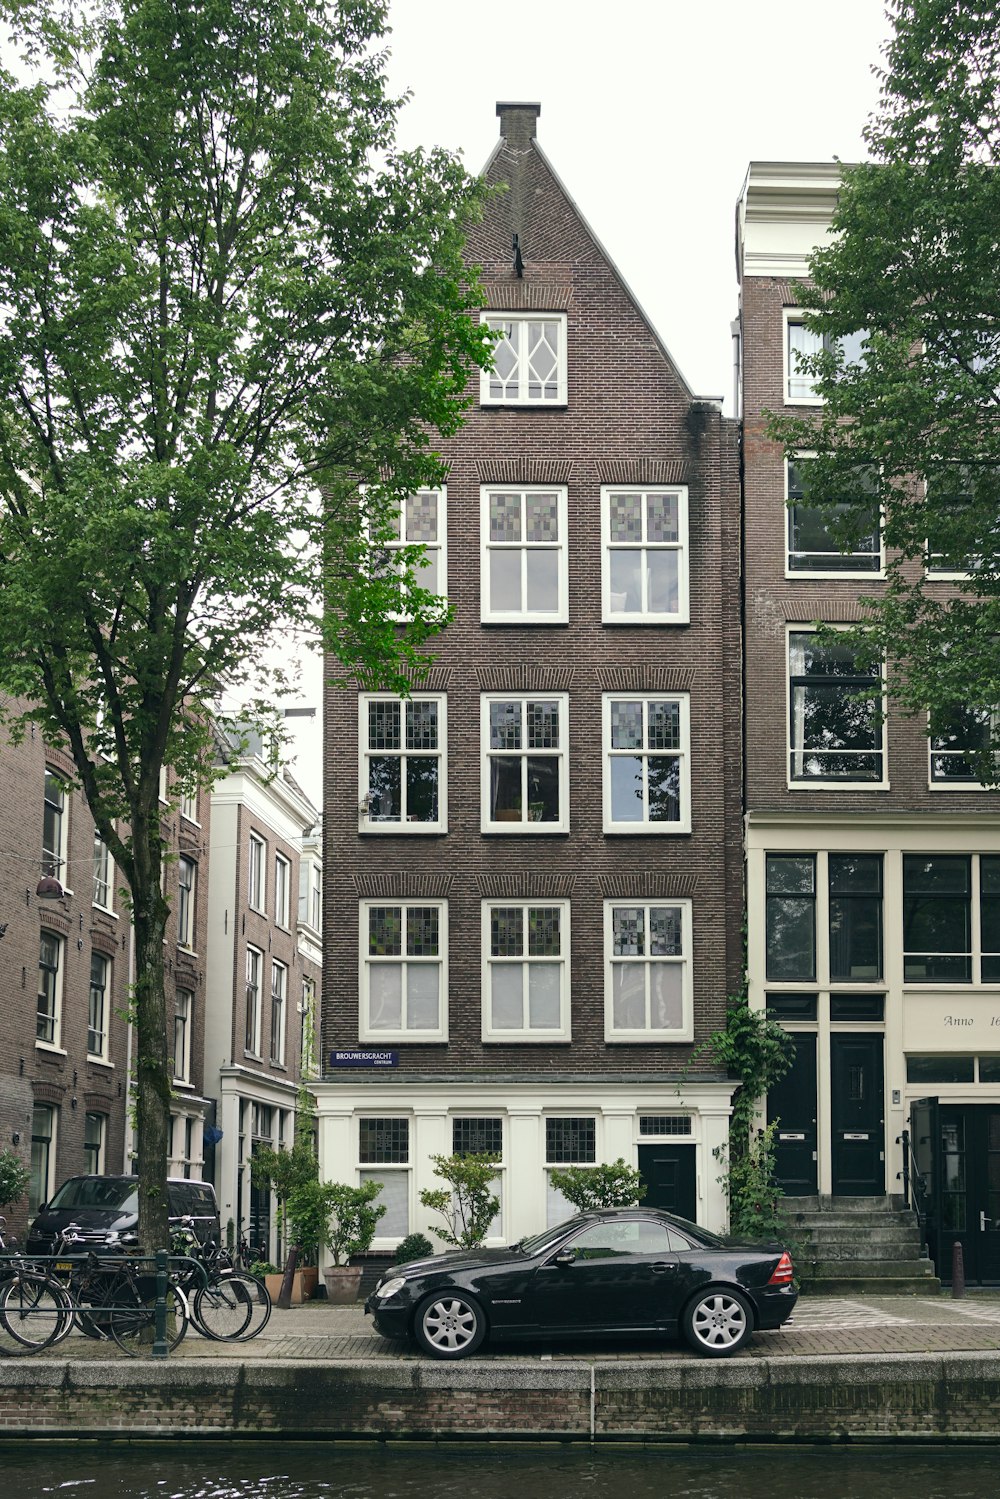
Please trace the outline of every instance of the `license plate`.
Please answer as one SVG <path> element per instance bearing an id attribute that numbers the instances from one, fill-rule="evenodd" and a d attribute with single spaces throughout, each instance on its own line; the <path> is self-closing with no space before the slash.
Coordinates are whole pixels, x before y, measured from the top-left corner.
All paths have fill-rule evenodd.
<path id="1" fill-rule="evenodd" d="M 68 1261 L 57 1261 L 55 1264 L 55 1269 L 59 1271 L 71 1271 L 74 1267 L 72 1262 Z"/>

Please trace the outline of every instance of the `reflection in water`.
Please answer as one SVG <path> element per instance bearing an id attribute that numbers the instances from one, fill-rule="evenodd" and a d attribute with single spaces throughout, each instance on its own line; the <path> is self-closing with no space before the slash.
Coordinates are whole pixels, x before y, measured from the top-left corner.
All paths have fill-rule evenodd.
<path id="1" fill-rule="evenodd" d="M 59 1493 L 93 1499 L 369 1499 L 508 1499 L 513 1491 L 523 1499 L 547 1499 L 554 1493 L 572 1494 L 575 1499 L 601 1499 L 614 1491 L 635 1499 L 763 1499 L 861 1499 L 890 1492 L 913 1492 L 925 1499 L 976 1499 L 993 1490 L 1000 1449 L 950 1450 L 814 1448 L 715 1448 L 695 1452 L 682 1448 L 592 1450 L 584 1445 L 461 1446 L 245 1442 L 234 1444 L 40 1445 L 3 1444 L 3 1492 L 13 1499 L 34 1499 Z"/>

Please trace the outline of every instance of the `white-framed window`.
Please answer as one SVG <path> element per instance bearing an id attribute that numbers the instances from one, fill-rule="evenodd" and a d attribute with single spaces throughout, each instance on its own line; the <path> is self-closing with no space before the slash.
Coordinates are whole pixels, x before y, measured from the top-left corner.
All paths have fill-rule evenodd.
<path id="1" fill-rule="evenodd" d="M 452 1155 L 463 1158 L 471 1154 L 490 1154 L 498 1157 L 498 1174 L 490 1181 L 490 1192 L 500 1200 L 500 1207 L 487 1229 L 485 1237 L 488 1241 L 503 1239 L 503 1222 L 505 1191 L 504 1131 L 502 1116 L 461 1116 L 452 1116 Z"/>
<path id="2" fill-rule="evenodd" d="M 322 868 L 310 858 L 303 857 L 300 863 L 298 921 L 308 925 L 318 932 L 322 930 Z"/>
<path id="3" fill-rule="evenodd" d="M 105 1142 L 107 1119 L 102 1113 L 88 1111 L 85 1115 L 84 1144 L 84 1169 L 86 1174 L 95 1175 L 103 1175 L 105 1168 Z"/>
<path id="4" fill-rule="evenodd" d="M 786 404 L 809 405 L 823 405 L 823 399 L 816 391 L 816 377 L 802 367 L 801 359 L 834 347 L 834 341 L 829 336 L 816 334 L 806 327 L 801 310 L 787 309 L 784 313 L 784 396 Z M 842 350 L 845 366 L 860 363 L 864 360 L 864 350 L 867 340 L 867 330 L 863 329 L 835 340 Z"/>
<path id="5" fill-rule="evenodd" d="M 609 833 L 690 833 L 691 829 L 690 759 L 690 698 L 688 693 L 639 694 L 608 693 L 603 698 L 603 725 L 605 752 L 604 797 L 604 832 Z"/>
<path id="6" fill-rule="evenodd" d="M 545 1116 L 546 1177 L 546 1224 L 551 1227 L 574 1215 L 577 1210 L 553 1185 L 551 1179 L 551 1168 L 575 1165 L 596 1165 L 596 1119 L 592 1116 Z"/>
<path id="7" fill-rule="evenodd" d="M 262 913 L 265 911 L 266 889 L 266 842 L 256 834 L 250 833 L 249 840 L 248 880 L 248 903 L 252 909 Z"/>
<path id="8" fill-rule="evenodd" d="M 648 624 L 689 622 L 688 545 L 688 491 L 686 486 L 657 487 L 605 486 L 601 489 L 603 622 L 608 623 Z"/>
<path id="9" fill-rule="evenodd" d="M 37 1214 L 42 1204 L 51 1198 L 55 1185 L 56 1154 L 59 1110 L 53 1105 L 34 1103 L 32 1114 L 30 1179 L 28 1193 L 28 1215 L 31 1219 Z"/>
<path id="10" fill-rule="evenodd" d="M 885 685 L 880 671 L 860 668 L 849 643 L 821 640 L 813 630 L 794 628 L 788 634 L 789 692 L 789 785 L 881 786 L 886 784 L 882 694 Z"/>
<path id="11" fill-rule="evenodd" d="M 259 1057 L 261 1052 L 261 1014 L 262 1000 L 261 987 L 263 964 L 263 954 L 257 949 L 248 945 L 246 952 L 246 998 L 245 1021 L 245 1051 L 252 1056 Z"/>
<path id="12" fill-rule="evenodd" d="M 93 851 L 93 904 L 102 909 L 110 911 L 112 907 L 112 863 L 108 847 L 95 828 Z"/>
<path id="13" fill-rule="evenodd" d="M 62 938 L 51 932 L 43 930 L 40 935 L 38 992 L 36 1026 L 36 1041 L 40 1044 L 57 1048 L 61 1045 L 61 1017 L 63 982 L 63 964 L 64 943 Z"/>
<path id="14" fill-rule="evenodd" d="M 404 547 L 420 545 L 424 548 L 424 554 L 418 566 L 414 568 L 414 580 L 421 588 L 444 599 L 447 595 L 447 488 L 442 488 L 421 490 L 405 498 L 398 513 L 394 535 L 385 545 L 390 557 Z"/>
<path id="15" fill-rule="evenodd" d="M 186 790 L 181 794 L 179 806 L 180 815 L 188 821 L 197 824 L 198 820 L 198 789 L 196 788 Z"/>
<path id="16" fill-rule="evenodd" d="M 481 370 L 480 397 L 481 405 L 565 405 L 567 401 L 567 319 L 564 313 L 548 314 L 482 313 L 481 319 L 497 336 L 493 356 L 493 370 Z"/>
<path id="17" fill-rule="evenodd" d="M 926 573 L 929 578 L 942 581 L 965 581 L 981 570 L 984 550 L 982 535 L 976 525 L 976 477 L 969 465 L 952 462 L 939 465 L 925 481 L 925 499 L 930 536 L 926 548 Z M 985 549 L 988 565 L 992 565 L 997 548 L 995 544 Z"/>
<path id="18" fill-rule="evenodd" d="M 929 783 L 932 788 L 978 789 L 982 787 L 972 755 L 989 751 L 997 731 L 1000 707 L 991 710 L 957 706 L 947 715 L 931 716 L 929 722 Z"/>
<path id="19" fill-rule="evenodd" d="M 483 832 L 513 833 L 548 833 L 569 831 L 568 742 L 568 694 L 558 693 L 534 697 L 492 693 L 481 697 L 482 774 L 481 779 L 481 826 Z"/>
<path id="20" fill-rule="evenodd" d="M 410 1120 L 405 1117 L 363 1117 L 359 1119 L 359 1179 L 362 1186 L 369 1181 L 377 1181 L 383 1189 L 376 1201 L 387 1210 L 379 1220 L 376 1233 L 379 1239 L 399 1239 L 408 1235 L 410 1219 Z"/>
<path id="21" fill-rule="evenodd" d="M 406 700 L 387 694 L 362 694 L 359 698 L 359 800 L 361 830 L 372 832 L 438 833 L 447 831 L 447 702 L 445 694 L 418 694 Z"/>
<path id="22" fill-rule="evenodd" d="M 275 922 L 287 930 L 289 923 L 291 867 L 290 862 L 284 855 L 277 853 L 275 857 Z"/>
<path id="23" fill-rule="evenodd" d="M 845 506 L 822 510 L 809 504 L 807 475 L 804 464 L 794 457 L 785 460 L 786 529 L 787 535 L 786 576 L 844 576 L 881 574 L 884 567 L 879 513 L 871 470 L 857 469 L 859 493 L 869 493 L 873 496 L 864 536 L 856 537 L 847 551 L 843 550 L 832 531 L 831 522 L 854 508 Z M 814 455 L 804 453 L 799 456 L 803 461 Z"/>
<path id="24" fill-rule="evenodd" d="M 92 951 L 90 971 L 87 1052 L 92 1059 L 106 1060 L 108 1055 L 108 1024 L 112 986 L 112 960 L 100 952 Z"/>
<path id="25" fill-rule="evenodd" d="M 689 900 L 661 900 L 642 902 L 610 900 L 605 903 L 606 1041 L 693 1040 L 691 953 L 692 906 Z"/>
<path id="26" fill-rule="evenodd" d="M 184 988 L 177 988 L 175 994 L 174 1024 L 173 1031 L 173 1076 L 175 1081 L 185 1083 L 191 1082 L 191 1037 L 193 1022 L 194 993 Z"/>
<path id="27" fill-rule="evenodd" d="M 483 1000 L 483 1041 L 520 1041 L 569 1040 L 571 1036 L 570 992 L 570 906 L 568 901 L 484 901 L 482 908 Z"/>
<path id="28" fill-rule="evenodd" d="M 288 971 L 286 965 L 276 960 L 272 960 L 270 1061 L 276 1065 L 284 1066 L 285 1056 L 287 1013 Z"/>
<path id="29" fill-rule="evenodd" d="M 496 624 L 560 624 L 568 621 L 567 494 L 565 486 L 536 487 L 482 486 L 481 495 L 482 556 L 481 561 L 481 622 Z"/>
<path id="30" fill-rule="evenodd" d="M 181 854 L 178 860 L 178 892 L 177 941 L 179 946 L 189 950 L 193 948 L 195 933 L 195 910 L 197 867 L 196 862 Z"/>
<path id="31" fill-rule="evenodd" d="M 43 810 L 42 869 L 43 875 L 59 878 L 66 861 L 67 815 L 67 795 L 64 783 L 52 770 L 46 770 L 44 778 Z"/>
<path id="32" fill-rule="evenodd" d="M 360 1039 L 371 1040 L 441 1041 L 447 1039 L 447 903 L 443 901 L 363 901 L 360 905 L 360 940 L 361 988 Z"/>

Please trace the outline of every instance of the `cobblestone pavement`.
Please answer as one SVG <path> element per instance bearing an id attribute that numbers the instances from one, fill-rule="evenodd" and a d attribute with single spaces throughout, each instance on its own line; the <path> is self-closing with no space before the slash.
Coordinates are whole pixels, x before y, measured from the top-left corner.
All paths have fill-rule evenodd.
<path id="1" fill-rule="evenodd" d="M 748 1357 L 833 1356 L 845 1354 L 922 1353 L 1000 1350 L 1000 1292 L 983 1292 L 958 1301 L 942 1297 L 802 1297 L 786 1327 L 777 1332 L 758 1333 L 745 1350 Z M 420 1360 L 425 1356 L 409 1343 L 388 1342 L 375 1333 L 361 1306 L 337 1307 L 319 1302 L 281 1312 L 276 1309 L 262 1335 L 248 1343 L 227 1344 L 206 1340 L 191 1329 L 171 1359 L 254 1362 L 275 1360 L 314 1361 Z M 513 1345 L 478 1357 L 549 1362 L 654 1359 L 675 1361 L 697 1357 L 681 1343 L 639 1338 L 631 1340 L 542 1342 Z M 87 1358 L 125 1357 L 114 1344 L 102 1343 L 74 1334 L 48 1357 Z"/>

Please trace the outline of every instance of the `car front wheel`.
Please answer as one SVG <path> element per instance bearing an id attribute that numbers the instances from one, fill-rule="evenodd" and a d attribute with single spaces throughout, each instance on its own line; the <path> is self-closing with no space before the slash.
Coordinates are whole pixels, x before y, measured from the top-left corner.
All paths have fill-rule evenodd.
<path id="1" fill-rule="evenodd" d="M 455 1359 L 472 1354 L 481 1346 L 486 1335 L 486 1320 L 480 1305 L 466 1293 L 452 1291 L 427 1297 L 417 1309 L 413 1330 L 418 1343 L 424 1351 L 436 1357 Z"/>
<path id="2" fill-rule="evenodd" d="M 712 1357 L 724 1357 L 736 1353 L 750 1338 L 753 1328 L 753 1315 L 748 1301 L 738 1291 L 716 1287 L 702 1293 L 689 1303 L 683 1315 L 682 1324 L 686 1340 L 697 1353 Z"/>

